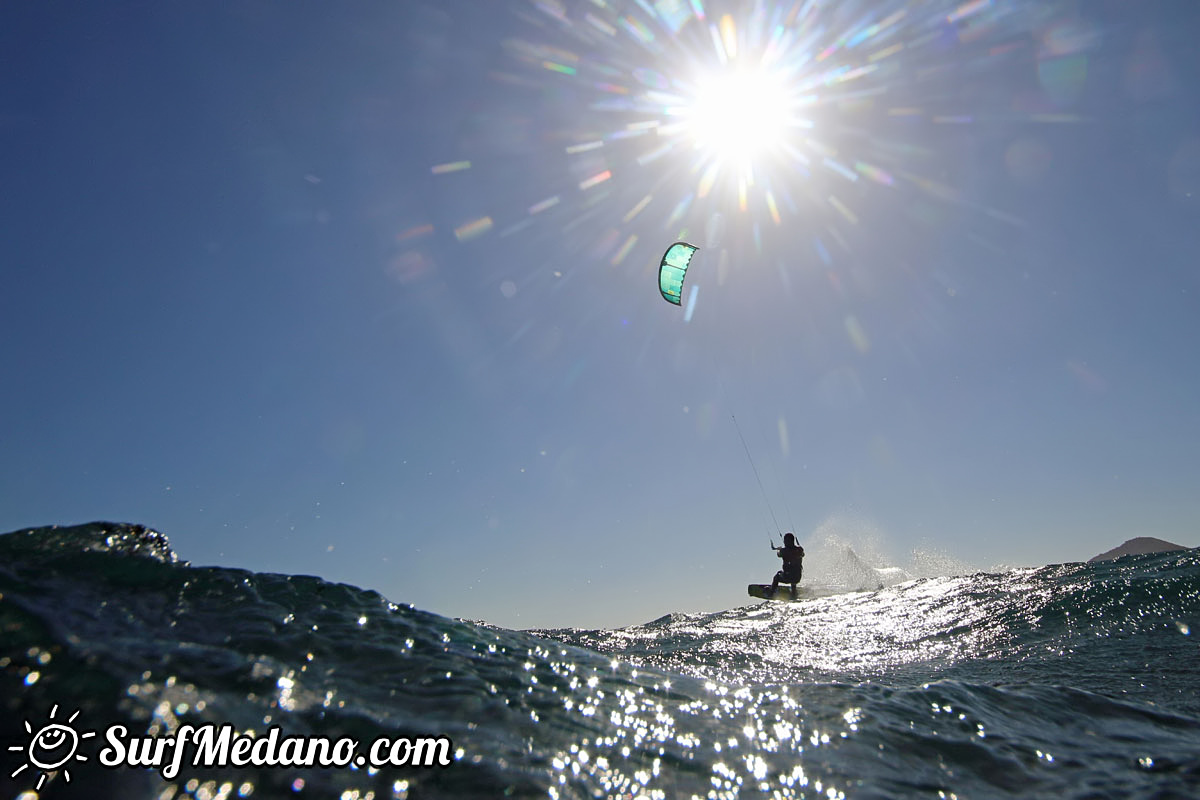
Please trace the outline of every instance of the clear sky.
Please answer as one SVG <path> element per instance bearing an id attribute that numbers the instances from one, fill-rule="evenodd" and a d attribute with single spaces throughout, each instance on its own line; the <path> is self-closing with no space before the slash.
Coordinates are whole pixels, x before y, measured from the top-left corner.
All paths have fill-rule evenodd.
<path id="1" fill-rule="evenodd" d="M 769 580 L 777 566 L 767 540 L 791 529 L 812 548 L 820 537 L 872 545 L 901 566 L 919 549 L 979 567 L 1083 560 L 1138 534 L 1200 545 L 1200 6 L 1190 0 L 1062 2 L 741 2 L 638 0 L 173 3 L 4 3 L 0 18 L 0 530 L 105 519 L 153 525 L 192 563 L 314 575 L 378 590 L 394 601 L 511 627 L 617 625 L 746 603 L 745 584 Z M 657 260 L 676 238 L 699 244 L 679 308 L 658 296 Z"/>

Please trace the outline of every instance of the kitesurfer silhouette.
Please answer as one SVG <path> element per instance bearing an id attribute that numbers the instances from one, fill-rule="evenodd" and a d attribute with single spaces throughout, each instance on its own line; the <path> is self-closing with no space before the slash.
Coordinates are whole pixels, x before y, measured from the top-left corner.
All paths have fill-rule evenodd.
<path id="1" fill-rule="evenodd" d="M 791 585 L 791 594 L 795 598 L 796 586 L 801 580 L 803 567 L 804 549 L 797 544 L 793 533 L 789 532 L 785 534 L 783 547 L 777 548 L 772 543 L 772 548 L 783 561 L 783 568 L 776 573 L 772 585 L 772 593 L 776 592 L 780 583 L 786 583 Z"/>

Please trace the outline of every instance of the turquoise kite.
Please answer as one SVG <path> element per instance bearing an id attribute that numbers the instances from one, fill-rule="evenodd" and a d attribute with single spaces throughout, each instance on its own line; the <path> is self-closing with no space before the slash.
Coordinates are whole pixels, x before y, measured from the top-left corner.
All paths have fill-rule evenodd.
<path id="1" fill-rule="evenodd" d="M 660 292 L 665 300 L 677 306 L 681 304 L 682 287 L 687 270 L 691 260 L 698 248 L 686 242 L 676 242 L 667 249 L 661 260 L 659 277 L 660 287 Z"/>

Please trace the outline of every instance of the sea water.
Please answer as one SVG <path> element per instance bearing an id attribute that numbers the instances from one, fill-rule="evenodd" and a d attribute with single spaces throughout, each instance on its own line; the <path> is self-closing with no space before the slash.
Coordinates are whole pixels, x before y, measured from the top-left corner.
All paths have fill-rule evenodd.
<path id="1" fill-rule="evenodd" d="M 646 624 L 614 630 L 514 631 L 438 616 L 357 588 L 306 577 L 189 566 L 175 557 L 164 536 L 141 526 L 100 524 L 18 531 L 0 539 L 0 797 L 32 798 L 583 798 L 1200 797 L 1200 552 L 1191 551 L 951 577 L 930 577 L 791 603 L 752 603 L 715 614 L 671 614 Z M 239 765 L 103 766 L 106 731 L 116 726 L 147 741 L 207 725 L 228 725 L 238 736 L 311 736 L 360 742 L 448 740 L 446 765 L 296 767 Z M 40 749 L 62 728 L 73 731 L 69 759 L 61 764 Z"/>

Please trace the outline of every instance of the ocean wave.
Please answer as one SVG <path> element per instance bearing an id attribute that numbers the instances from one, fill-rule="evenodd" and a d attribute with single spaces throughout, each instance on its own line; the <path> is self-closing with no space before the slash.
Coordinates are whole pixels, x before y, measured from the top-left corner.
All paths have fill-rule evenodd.
<path id="1" fill-rule="evenodd" d="M 52 705 L 78 710 L 80 723 L 98 728 L 117 723 L 150 735 L 168 735 L 186 724 L 229 723 L 246 732 L 279 725 L 292 734 L 356 738 L 445 735 L 454 742 L 454 764 L 442 769 L 363 770 L 188 768 L 172 781 L 151 770 L 102 770 L 94 758 L 48 780 L 39 797 L 297 797 L 772 797 L 1031 796 L 1195 796 L 1200 788 L 1200 685 L 1192 667 L 1200 604 L 1200 559 L 1195 551 L 1006 572 L 923 578 L 880 589 L 820 597 L 794 604 L 754 604 L 713 614 L 669 614 L 642 625 L 615 630 L 514 631 L 438 616 L 361 589 L 314 578 L 195 567 L 177 559 L 164 536 L 141 526 L 99 524 L 23 531 L 0 537 L 0 667 L 6 744 L 28 738 L 24 723 L 44 718 Z M 13 779 L 14 797 L 30 786 Z M 9 752 L 5 776 L 21 754 Z"/>

